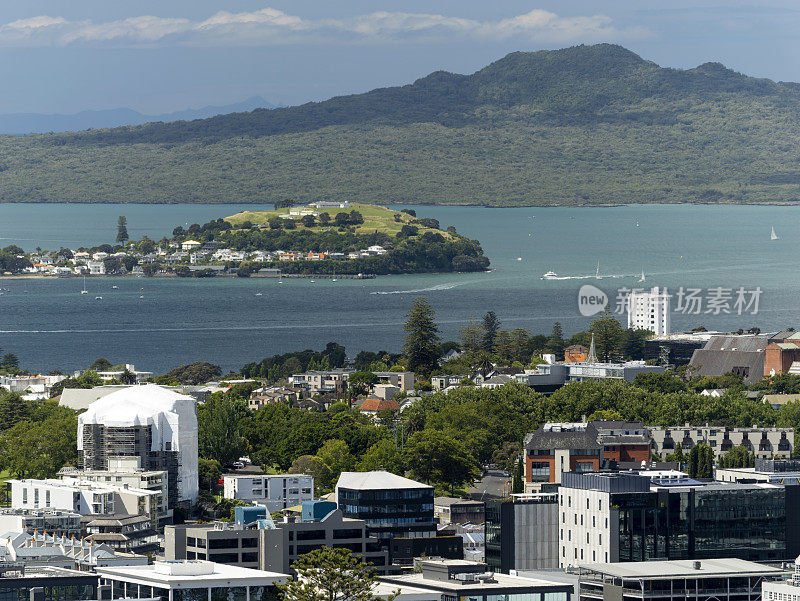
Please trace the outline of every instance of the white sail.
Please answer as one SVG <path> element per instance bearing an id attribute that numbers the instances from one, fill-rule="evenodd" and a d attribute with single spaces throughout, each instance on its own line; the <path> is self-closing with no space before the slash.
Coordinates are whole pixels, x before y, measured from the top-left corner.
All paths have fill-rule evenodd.
<path id="1" fill-rule="evenodd" d="M 771 234 L 770 238 L 771 240 L 775 240 L 779 239 L 779 238 L 776 233 L 773 226 L 771 230 Z"/>

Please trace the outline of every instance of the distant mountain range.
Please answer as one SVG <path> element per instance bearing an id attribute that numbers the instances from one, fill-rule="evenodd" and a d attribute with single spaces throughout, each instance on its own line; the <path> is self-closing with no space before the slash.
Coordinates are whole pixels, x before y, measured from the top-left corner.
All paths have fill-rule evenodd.
<path id="1" fill-rule="evenodd" d="M 228 114 L 203 119 L 21 137 L 0 135 L 0 202 L 164 202 L 267 203 L 276 201 L 346 200 L 370 204 L 407 203 L 510 205 L 585 205 L 642 202 L 761 203 L 800 203 L 800 85 L 744 76 L 713 62 L 686 70 L 663 68 L 618 45 L 601 44 L 550 51 L 513 53 L 468 76 L 438 71 L 409 84 L 292 107 Z"/>
<path id="2" fill-rule="evenodd" d="M 197 109 L 191 109 L 156 115 L 147 115 L 128 108 L 122 108 L 102 110 L 88 110 L 73 114 L 54 114 L 22 113 L 0 114 L 0 134 L 19 135 L 23 134 L 77 131 L 133 125 L 139 125 L 152 122 L 188 121 L 207 118 L 228 113 L 249 112 L 258 108 L 272 109 L 278 106 L 257 95 L 240 102 L 221 106 L 208 106 Z"/>

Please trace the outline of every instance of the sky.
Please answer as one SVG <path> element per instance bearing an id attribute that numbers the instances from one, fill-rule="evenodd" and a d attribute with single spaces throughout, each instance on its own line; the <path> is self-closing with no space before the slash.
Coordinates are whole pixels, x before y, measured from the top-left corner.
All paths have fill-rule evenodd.
<path id="1" fill-rule="evenodd" d="M 127 107 L 149 114 L 236 102 L 257 94 L 274 103 L 293 105 L 390 85 L 403 85 L 438 69 L 468 74 L 513 51 L 529 51 L 603 42 L 618 43 L 663 66 L 690 68 L 712 60 L 749 75 L 787 81 L 800 81 L 800 4 L 795 0 L 755 1 L 547 0 L 497 0 L 491 2 L 468 0 L 224 0 L 139 0 L 132 2 L 101 0 L 28 0 L 0 3 L 0 112 L 74 113 L 82 110 Z"/>

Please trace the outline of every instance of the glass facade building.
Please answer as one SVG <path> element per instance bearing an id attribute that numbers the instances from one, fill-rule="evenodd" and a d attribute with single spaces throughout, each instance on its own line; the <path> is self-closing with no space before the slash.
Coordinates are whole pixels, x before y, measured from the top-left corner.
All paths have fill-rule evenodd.
<path id="1" fill-rule="evenodd" d="M 763 488 L 756 486 L 720 486 L 712 485 L 670 489 L 666 487 L 644 493 L 619 493 L 610 495 L 611 510 L 618 512 L 619 538 L 619 561 L 644 561 L 658 558 L 669 559 L 702 559 L 732 557 L 754 561 L 781 560 L 796 556 L 795 543 L 797 532 L 792 515 L 798 510 L 795 493 L 782 487 Z"/>
<path id="2" fill-rule="evenodd" d="M 420 537 L 433 537 L 436 533 L 436 526 L 434 520 L 434 491 L 432 486 L 418 489 L 403 488 L 379 490 L 359 489 L 351 489 L 338 487 L 338 504 L 345 517 L 363 519 L 367 524 L 369 534 L 380 539 L 389 539 L 397 537 L 415 538 Z"/>

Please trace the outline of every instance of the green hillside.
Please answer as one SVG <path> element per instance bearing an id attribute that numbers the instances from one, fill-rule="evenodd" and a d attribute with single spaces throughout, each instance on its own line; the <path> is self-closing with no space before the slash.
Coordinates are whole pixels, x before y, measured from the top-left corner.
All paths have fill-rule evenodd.
<path id="1" fill-rule="evenodd" d="M 438 72 L 407 85 L 287 108 L 219 116 L 208 119 L 61 134 L 0 137 L 0 202 L 270 202 L 289 199 L 302 203 L 320 199 L 370 203 L 416 203 L 505 205 L 596 204 L 631 202 L 800 202 L 800 85 L 743 76 L 713 62 L 688 70 L 664 69 L 618 46 L 605 44 L 531 53 L 514 53 L 469 76 Z"/>

